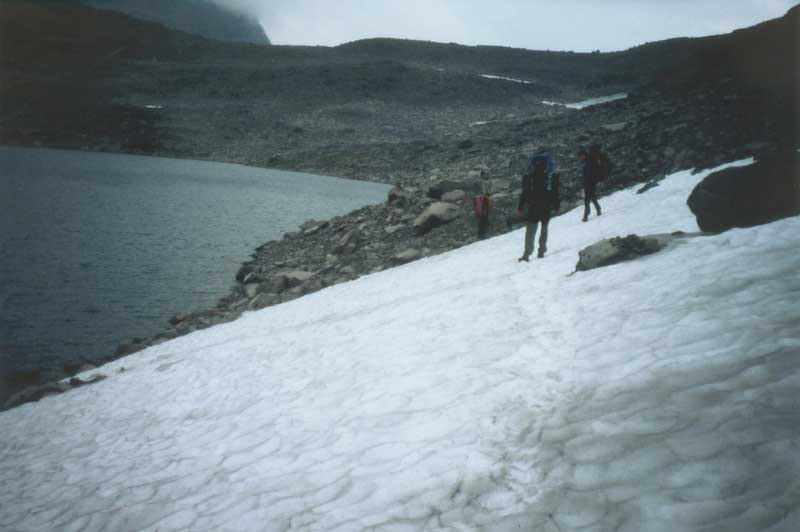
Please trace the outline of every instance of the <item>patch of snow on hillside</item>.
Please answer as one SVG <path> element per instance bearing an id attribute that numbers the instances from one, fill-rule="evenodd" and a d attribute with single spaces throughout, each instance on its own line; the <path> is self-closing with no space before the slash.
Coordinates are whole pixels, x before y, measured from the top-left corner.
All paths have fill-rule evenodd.
<path id="1" fill-rule="evenodd" d="M 488 74 L 483 74 L 479 77 L 490 79 L 508 81 L 517 83 L 528 84 L 533 84 L 533 82 L 514 78 L 507 77 Z"/>
<path id="2" fill-rule="evenodd" d="M 623 93 L 619 93 L 611 95 L 587 99 L 579 102 L 571 103 L 564 103 L 548 100 L 541 101 L 542 105 L 555 106 L 561 106 L 573 109 L 583 109 L 591 106 L 603 104 L 618 100 L 627 98 L 629 94 Z"/>
<path id="3" fill-rule="evenodd" d="M 800 217 L 690 240 L 640 260 L 573 275 L 578 250 L 607 236 L 698 230 L 685 198 L 706 174 L 675 173 L 643 197 L 630 188 L 602 199 L 604 215 L 581 224 L 581 207 L 552 220 L 547 258 L 519 264 L 524 233 L 517 231 L 330 288 L 152 348 L 105 366 L 108 380 L 0 414 L 0 529 L 13 531 L 264 530 L 299 531 L 629 531 L 800 531 Z"/>
<path id="4" fill-rule="evenodd" d="M 618 100 L 627 98 L 629 96 L 625 93 L 619 93 L 603 97 L 591 98 L 580 102 L 564 104 L 567 108 L 578 109 L 583 109 L 591 106 L 603 104 Z"/>

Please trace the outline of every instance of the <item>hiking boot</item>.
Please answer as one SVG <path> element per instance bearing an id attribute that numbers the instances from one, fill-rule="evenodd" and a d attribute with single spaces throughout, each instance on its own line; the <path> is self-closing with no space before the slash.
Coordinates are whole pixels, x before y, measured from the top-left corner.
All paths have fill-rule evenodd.
<path id="1" fill-rule="evenodd" d="M 529 257 L 524 255 L 518 259 L 518 262 L 529 262 Z"/>
<path id="2" fill-rule="evenodd" d="M 537 254 L 537 258 L 544 258 L 545 252 L 546 254 L 546 249 L 542 249 L 540 248 Z"/>
<path id="3" fill-rule="evenodd" d="M 598 206 L 597 211 L 597 216 L 601 216 L 602 214 L 601 210 Z"/>
<path id="4" fill-rule="evenodd" d="M 588 221 L 588 217 L 586 216 L 585 215 L 582 219 L 582 222 L 586 222 Z"/>

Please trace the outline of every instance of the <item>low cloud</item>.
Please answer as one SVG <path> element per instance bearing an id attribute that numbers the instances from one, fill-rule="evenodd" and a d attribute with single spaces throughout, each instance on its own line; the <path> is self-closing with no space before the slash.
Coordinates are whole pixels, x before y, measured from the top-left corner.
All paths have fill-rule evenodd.
<path id="1" fill-rule="evenodd" d="M 472 44 L 487 44 L 538 49 L 585 51 L 599 49 L 605 51 L 625 49 L 646 42 L 681 36 L 697 36 L 724 33 L 782 15 L 800 0 L 673 0 L 606 0 L 600 3 L 581 0 L 497 0 L 406 0 L 402 2 L 386 0 L 293 0 L 213 0 L 229 9 L 257 17 L 274 44 L 334 45 L 367 37 L 392 37 Z"/>

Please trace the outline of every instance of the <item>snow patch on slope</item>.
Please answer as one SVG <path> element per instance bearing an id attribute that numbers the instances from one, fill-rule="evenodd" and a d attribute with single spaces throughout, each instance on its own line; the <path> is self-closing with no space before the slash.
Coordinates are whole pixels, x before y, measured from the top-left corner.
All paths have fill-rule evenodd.
<path id="1" fill-rule="evenodd" d="M 800 217 L 687 241 L 664 252 L 634 261 L 571 276 L 580 248 L 616 234 L 698 230 L 685 198 L 708 172 L 670 175 L 644 199 L 631 188 L 603 199 L 604 215 L 582 224 L 580 208 L 552 220 L 548 258 L 518 265 L 523 239 L 521 230 L 328 289 L 150 349 L 104 367 L 112 379 L 0 414 L 0 530 L 82 530 L 489 531 L 618 530 L 622 531 L 797 530 L 800 525 L 800 263 Z"/>
<path id="2" fill-rule="evenodd" d="M 579 102 L 571 103 L 564 103 L 553 101 L 545 100 L 540 103 L 551 106 L 562 106 L 573 109 L 582 109 L 596 105 L 600 105 L 629 97 L 627 93 L 618 93 L 612 95 L 587 99 Z"/>
<path id="3" fill-rule="evenodd" d="M 501 76 L 489 74 L 483 74 L 479 77 L 496 80 L 500 80 L 518 83 L 525 84 L 533 84 L 533 82 L 519 79 Z"/>

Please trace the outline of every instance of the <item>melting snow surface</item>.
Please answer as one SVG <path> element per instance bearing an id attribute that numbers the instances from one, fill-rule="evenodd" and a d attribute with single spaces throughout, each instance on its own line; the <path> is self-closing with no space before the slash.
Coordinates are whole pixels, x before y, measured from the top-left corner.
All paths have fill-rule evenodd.
<path id="1" fill-rule="evenodd" d="M 534 82 L 523 80 L 507 77 L 488 74 L 484 74 L 479 77 L 491 79 L 508 81 L 525 84 L 531 84 Z"/>
<path id="2" fill-rule="evenodd" d="M 612 95 L 588 99 L 580 102 L 572 103 L 566 103 L 566 104 L 559 102 L 547 100 L 540 102 L 545 105 L 556 106 L 562 106 L 573 109 L 583 109 L 591 106 L 598 105 L 626 98 L 629 96 L 625 93 L 619 93 Z"/>
<path id="3" fill-rule="evenodd" d="M 524 234 L 518 231 L 344 284 L 152 348 L 102 368 L 108 380 L 0 414 L 0 529 L 7 531 L 420 531 L 800 531 L 800 217 L 685 241 L 665 251 L 634 261 L 570 276 L 581 248 L 608 236 L 698 230 L 685 202 L 693 186 L 708 173 L 680 172 L 643 196 L 627 189 L 603 200 L 604 215 L 582 224 L 580 208 L 552 221 L 547 259 L 518 264 Z"/>

